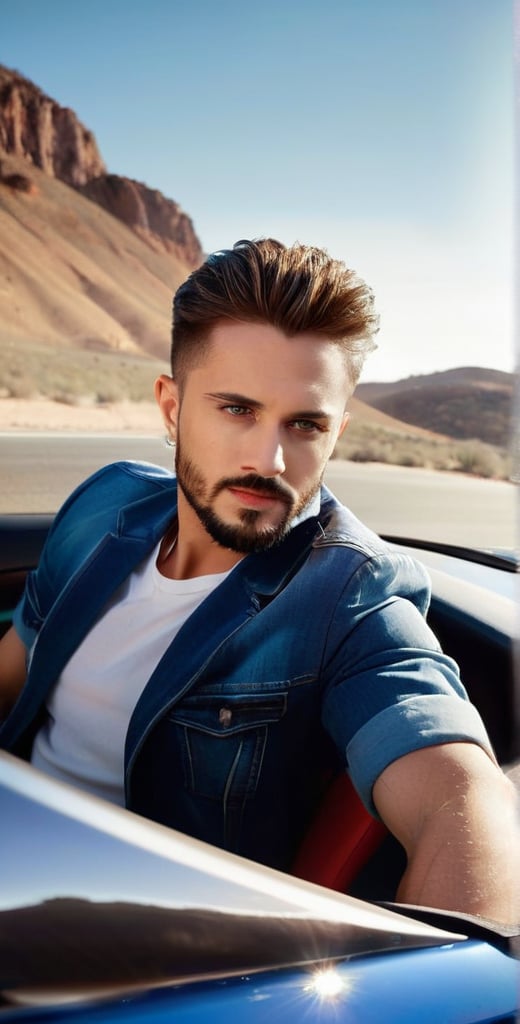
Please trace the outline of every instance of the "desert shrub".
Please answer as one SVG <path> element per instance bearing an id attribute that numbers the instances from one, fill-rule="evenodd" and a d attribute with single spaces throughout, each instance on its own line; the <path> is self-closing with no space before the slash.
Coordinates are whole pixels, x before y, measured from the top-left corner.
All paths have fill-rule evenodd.
<path id="1" fill-rule="evenodd" d="M 411 449 L 407 451 L 399 448 L 392 455 L 391 461 L 395 464 L 405 467 L 412 467 L 416 468 L 425 466 L 425 460 L 424 456 L 420 451 Z"/>
<path id="2" fill-rule="evenodd" d="M 123 401 L 128 398 L 128 396 L 124 389 L 114 381 L 109 381 L 101 388 L 97 390 L 96 397 L 97 404 L 104 405 L 117 403 Z"/>
<path id="3" fill-rule="evenodd" d="M 79 404 L 78 399 L 80 397 L 72 392 L 64 391 L 58 391 L 52 396 L 52 400 L 56 402 L 64 405 L 75 406 Z"/>
<path id="4" fill-rule="evenodd" d="M 368 444 L 364 446 L 355 446 L 347 455 L 343 456 L 350 461 L 357 462 L 383 462 L 387 461 L 385 452 L 378 446 Z"/>
<path id="5" fill-rule="evenodd" d="M 503 449 L 477 441 L 453 441 L 399 432 L 371 424 L 353 422 L 339 441 L 335 453 L 335 457 L 357 462 L 378 462 L 414 468 L 424 467 L 442 471 L 455 471 L 507 480 L 511 471 L 511 459 Z"/>
<path id="6" fill-rule="evenodd" d="M 463 472 L 487 478 L 497 478 L 505 475 L 507 461 L 504 455 L 492 447 L 481 442 L 475 441 L 470 441 L 464 444 L 459 444 L 456 449 L 457 466 L 455 468 Z"/>
<path id="7" fill-rule="evenodd" d="M 33 374 L 17 367 L 13 367 L 5 375 L 2 382 L 5 391 L 8 397 L 23 399 L 27 399 L 34 398 L 38 393 L 38 387 Z"/>

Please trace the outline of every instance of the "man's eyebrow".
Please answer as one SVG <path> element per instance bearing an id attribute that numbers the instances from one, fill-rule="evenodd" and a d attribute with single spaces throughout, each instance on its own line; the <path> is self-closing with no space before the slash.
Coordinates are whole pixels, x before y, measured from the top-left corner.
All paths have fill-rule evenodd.
<path id="1" fill-rule="evenodd" d="M 220 401 L 224 401 L 230 404 L 242 406 L 246 406 L 251 408 L 260 409 L 264 408 L 264 404 L 259 401 L 238 393 L 228 392 L 218 392 L 216 393 L 207 393 L 207 397 Z"/>
<path id="2" fill-rule="evenodd" d="M 265 404 L 259 401 L 238 393 L 230 392 L 218 392 L 216 393 L 207 393 L 207 397 L 219 401 L 223 401 L 230 404 L 247 407 L 260 410 L 265 408 Z M 288 418 L 292 420 L 303 419 L 309 419 L 330 421 L 332 417 L 330 413 L 325 410 L 319 409 L 301 410 L 293 411 Z"/>

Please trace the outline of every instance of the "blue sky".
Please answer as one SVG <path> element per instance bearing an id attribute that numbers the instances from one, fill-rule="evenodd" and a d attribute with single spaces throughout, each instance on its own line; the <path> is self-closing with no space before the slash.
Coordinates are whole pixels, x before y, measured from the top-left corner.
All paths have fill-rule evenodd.
<path id="1" fill-rule="evenodd" d="M 382 316 L 379 349 L 366 364 L 365 379 L 390 379 L 462 365 L 481 365 L 513 370 L 513 14 L 510 0 L 232 0 L 147 0 L 94 0 L 79 6 L 67 0 L 27 0 L 22 4 L 4 4 L 0 42 L 0 62 L 19 70 L 65 107 L 70 106 L 95 135 L 108 169 L 145 182 L 177 201 L 190 216 L 206 251 L 231 245 L 237 238 L 272 234 L 288 244 L 297 240 L 323 246 L 358 270 L 374 287 Z"/>

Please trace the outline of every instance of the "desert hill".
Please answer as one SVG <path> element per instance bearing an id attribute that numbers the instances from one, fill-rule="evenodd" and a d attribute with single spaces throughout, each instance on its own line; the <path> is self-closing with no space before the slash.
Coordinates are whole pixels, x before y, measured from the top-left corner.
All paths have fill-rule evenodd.
<path id="1" fill-rule="evenodd" d="M 30 193 L 0 186 L 0 344 L 3 351 L 29 343 L 103 351 L 123 351 L 167 357 L 172 292 L 189 273 L 189 266 L 175 254 L 162 252 L 103 209 L 72 188 L 32 167 Z M 11 157 L 3 163 L 21 174 L 24 167 L 20 159 Z"/>
<path id="2" fill-rule="evenodd" d="M 507 446 L 510 439 L 514 393 L 514 374 L 478 367 L 460 367 L 455 369 L 427 375 L 414 376 L 391 383 L 360 383 L 356 393 L 359 398 L 381 412 L 410 424 L 458 439 L 477 439 L 493 445 Z"/>

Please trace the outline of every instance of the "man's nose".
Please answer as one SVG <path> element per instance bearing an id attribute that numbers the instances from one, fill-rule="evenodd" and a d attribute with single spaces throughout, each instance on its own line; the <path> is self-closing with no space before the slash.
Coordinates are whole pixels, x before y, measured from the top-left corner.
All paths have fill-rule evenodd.
<path id="1" fill-rule="evenodd" d="M 280 436 L 278 431 L 266 431 L 260 430 L 254 432 L 249 436 L 242 465 L 242 471 L 253 472 L 261 476 L 268 477 L 284 474 L 285 468 L 284 451 Z"/>

